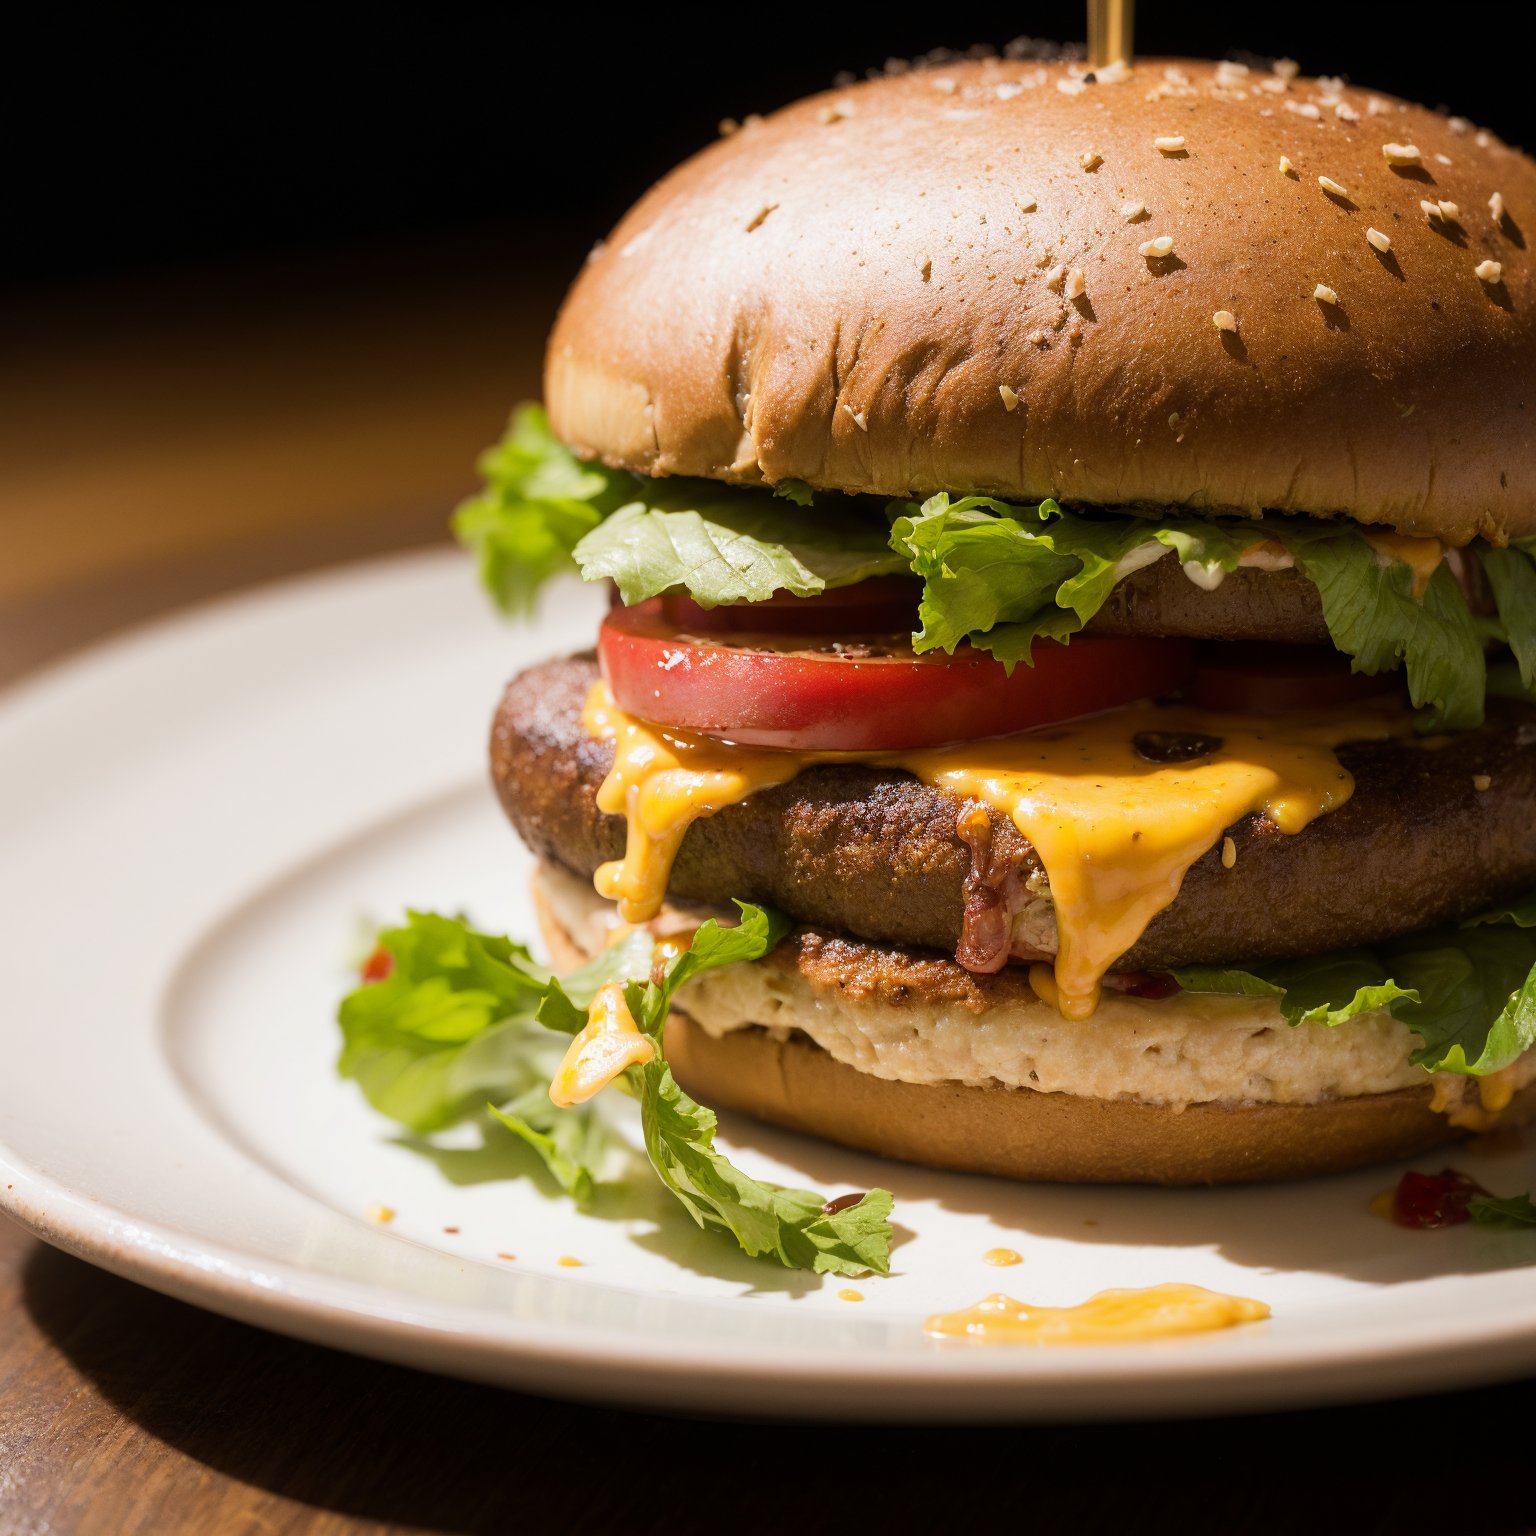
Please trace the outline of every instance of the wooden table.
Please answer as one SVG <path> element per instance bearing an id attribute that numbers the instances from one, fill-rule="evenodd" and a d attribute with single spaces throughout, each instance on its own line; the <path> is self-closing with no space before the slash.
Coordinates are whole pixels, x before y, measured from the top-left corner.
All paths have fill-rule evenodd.
<path id="1" fill-rule="evenodd" d="M 455 1532 L 924 1531 L 1514 1531 L 1536 1526 L 1525 1433 L 1536 1406 L 1535 1383 L 1381 1406 L 1162 1426 L 937 1429 L 771 1426 L 625 1415 L 454 1383 L 279 1338 L 175 1303 L 42 1246 L 0 1218 L 0 1536 L 411 1530 Z M 441 538 L 445 511 L 471 483 L 474 452 L 495 436 L 510 401 L 536 391 L 538 347 L 556 292 L 498 244 L 144 284 L 31 301 L 0 328 L 0 680 L 20 674 L 130 621 L 295 568 Z"/>

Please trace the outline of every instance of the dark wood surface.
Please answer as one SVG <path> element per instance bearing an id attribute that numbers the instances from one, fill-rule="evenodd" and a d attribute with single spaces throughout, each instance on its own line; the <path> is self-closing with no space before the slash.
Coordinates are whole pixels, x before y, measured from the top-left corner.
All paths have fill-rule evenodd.
<path id="1" fill-rule="evenodd" d="M 1269 1417 L 1140 1426 L 933 1429 L 763 1425 L 608 1412 L 452 1382 L 282 1339 L 161 1297 L 45 1247 L 0 1217 L 0 1535 L 339 1532 L 847 1532 L 983 1530 L 1041 1532 L 1509 1532 L 1536 1529 L 1528 1444 L 1536 1382 L 1392 1404 Z M 263 271 L 57 297 L 0 319 L 0 680 L 8 680 L 130 621 L 291 570 L 440 537 L 445 510 L 470 483 L 474 451 L 495 435 L 509 402 L 536 389 L 538 345 L 555 293 L 501 251 L 432 250 L 298 274 Z"/>

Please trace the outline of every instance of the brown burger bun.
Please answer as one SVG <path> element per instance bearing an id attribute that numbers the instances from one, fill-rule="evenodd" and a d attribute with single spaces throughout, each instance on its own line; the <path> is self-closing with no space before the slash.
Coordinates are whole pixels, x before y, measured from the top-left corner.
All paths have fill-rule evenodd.
<path id="1" fill-rule="evenodd" d="M 1349 518 L 1461 543 L 1536 533 L 1536 269 L 1519 225 L 1536 218 L 1536 162 L 1457 120 L 1351 85 L 1223 71 L 1208 62 L 1141 60 L 1128 79 L 1076 86 L 1066 65 L 989 59 L 868 81 L 801 101 L 710 146 L 654 186 L 593 255 L 567 298 L 548 347 L 544 390 L 555 432 L 580 453 L 651 475 L 687 474 L 752 484 L 787 480 L 887 497 L 976 490 L 1015 499 L 1253 514 L 1264 510 Z M 1386 144 L 1416 146 L 1418 163 L 1394 169 Z M 1456 217 L 1425 216 L 1422 201 L 1454 203 Z M 1170 236 L 1168 257 L 1142 256 L 1143 243 Z M 1391 239 L 1386 253 L 1366 241 L 1368 228 Z"/>
<path id="2" fill-rule="evenodd" d="M 1010 1087 L 907 1083 L 859 1072 L 806 1038 L 752 1027 L 713 1037 L 681 1011 L 673 1010 L 665 1026 L 664 1047 L 677 1082 L 702 1103 L 862 1151 L 933 1168 L 1037 1182 L 1187 1186 L 1275 1181 L 1337 1173 L 1412 1156 L 1466 1139 L 1470 1132 L 1432 1109 L 1430 1086 L 1308 1104 L 1193 1104 L 1180 1108 Z M 572 969 L 590 959 L 535 887 L 534 898 L 542 935 L 557 971 Z M 1536 1082 L 1518 1091 L 1499 1121 L 1518 1125 L 1536 1114 Z"/>

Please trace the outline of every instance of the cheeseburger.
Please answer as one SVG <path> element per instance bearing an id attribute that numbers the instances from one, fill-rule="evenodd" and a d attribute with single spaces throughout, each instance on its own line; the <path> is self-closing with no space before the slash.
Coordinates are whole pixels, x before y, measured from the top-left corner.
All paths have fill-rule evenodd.
<path id="1" fill-rule="evenodd" d="M 678 993 L 665 1041 L 678 1081 L 707 1102 L 892 1158 L 1027 1179 L 1200 1183 L 1305 1176 L 1407 1155 L 1536 1111 L 1536 292 L 1536 164 L 1470 123 L 1293 67 L 1150 60 L 1094 72 L 1072 62 L 989 57 L 872 78 L 736 127 L 655 186 L 594 251 L 566 299 L 548 345 L 544 409 L 523 409 L 458 521 L 498 599 L 515 607 L 570 561 L 613 595 L 591 652 L 535 666 L 512 681 L 493 724 L 492 771 L 506 813 L 539 860 L 537 894 L 550 951 L 572 965 L 636 924 L 676 943 L 735 900 L 775 907 L 794 926 L 763 958 L 702 974 Z"/>

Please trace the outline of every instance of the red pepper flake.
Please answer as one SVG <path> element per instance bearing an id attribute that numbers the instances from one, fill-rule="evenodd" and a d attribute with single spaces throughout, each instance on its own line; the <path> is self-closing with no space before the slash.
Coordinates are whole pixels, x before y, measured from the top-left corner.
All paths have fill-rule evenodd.
<path id="1" fill-rule="evenodd" d="M 1469 1204 L 1473 1198 L 1487 1195 L 1488 1191 L 1467 1175 L 1457 1170 L 1446 1168 L 1436 1175 L 1410 1171 L 1404 1174 L 1381 1212 L 1398 1225 L 1413 1229 L 1433 1229 L 1467 1223 L 1470 1219 Z"/>
<path id="2" fill-rule="evenodd" d="M 380 943 L 369 955 L 360 968 L 360 977 L 365 984 L 381 982 L 392 974 L 395 964 L 395 957 Z"/>
<path id="3" fill-rule="evenodd" d="M 457 1226 L 446 1226 L 441 1229 L 445 1234 L 454 1235 L 458 1235 L 461 1229 Z"/>

